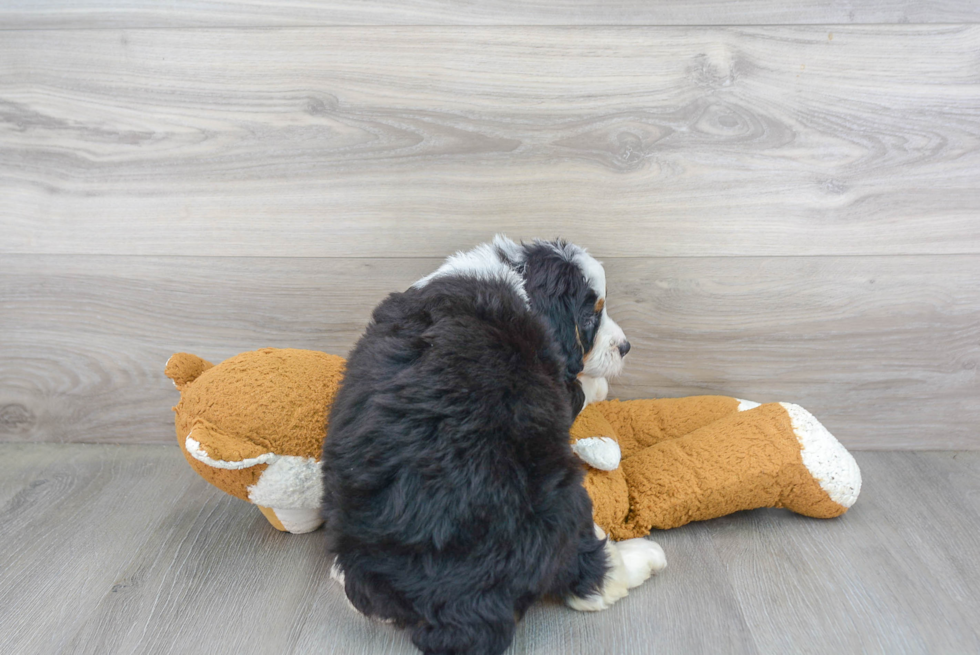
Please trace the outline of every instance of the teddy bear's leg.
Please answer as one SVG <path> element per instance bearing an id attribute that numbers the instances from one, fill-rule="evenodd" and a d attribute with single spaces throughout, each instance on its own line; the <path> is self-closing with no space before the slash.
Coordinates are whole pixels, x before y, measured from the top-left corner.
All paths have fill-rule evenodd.
<path id="1" fill-rule="evenodd" d="M 615 400 L 596 403 L 593 410 L 599 412 L 615 428 L 623 458 L 628 457 L 640 449 L 671 439 L 675 439 L 756 404 L 734 398 L 722 396 L 693 396 L 681 398 L 645 399 L 622 401 Z"/>
<path id="2" fill-rule="evenodd" d="M 783 507 L 808 516 L 828 518 L 844 513 L 855 501 L 861 485 L 860 472 L 852 456 L 812 415 L 796 405 L 772 403 L 725 417 L 682 437 L 662 441 L 625 459 L 622 466 L 629 490 L 630 512 L 624 527 L 613 531 L 613 536 L 620 539 L 648 534 L 651 528 L 666 529 L 747 509 L 762 507 Z"/>
<path id="3" fill-rule="evenodd" d="M 625 524 L 629 513 L 629 493 L 625 477 L 621 468 L 609 471 L 593 469 L 587 470 L 583 484 L 593 504 L 593 521 L 607 533 L 612 533 L 614 538 L 618 538 L 616 534 L 619 527 Z"/>

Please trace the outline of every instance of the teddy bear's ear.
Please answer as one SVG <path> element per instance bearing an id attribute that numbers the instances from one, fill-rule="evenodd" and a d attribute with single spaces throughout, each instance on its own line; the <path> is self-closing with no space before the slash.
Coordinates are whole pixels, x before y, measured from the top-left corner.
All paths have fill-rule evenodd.
<path id="1" fill-rule="evenodd" d="M 187 353 L 175 353 L 168 361 L 165 366 L 165 375 L 173 381 L 178 390 L 182 391 L 186 385 L 192 382 L 205 371 L 213 367 L 213 364 L 195 355 Z"/>
<path id="2" fill-rule="evenodd" d="M 194 421 L 191 432 L 185 439 L 185 447 L 188 453 L 199 461 L 214 468 L 225 469 L 243 469 L 273 461 L 277 455 L 254 443 L 228 435 L 206 420 L 198 418 Z"/>

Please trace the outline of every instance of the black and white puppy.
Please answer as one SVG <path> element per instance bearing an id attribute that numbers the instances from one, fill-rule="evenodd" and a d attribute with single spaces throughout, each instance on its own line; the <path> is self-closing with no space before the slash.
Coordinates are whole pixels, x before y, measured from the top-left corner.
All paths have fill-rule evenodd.
<path id="1" fill-rule="evenodd" d="M 372 321 L 348 359 L 344 381 L 333 403 L 323 454 L 324 514 L 330 550 L 337 555 L 334 570 L 356 610 L 412 629 L 412 640 L 421 651 L 436 654 L 497 654 L 511 643 L 516 623 L 535 600 L 546 594 L 559 595 L 578 610 L 603 610 L 664 565 L 663 551 L 655 543 L 641 539 L 613 544 L 593 525 L 591 502 L 582 485 L 583 468 L 569 446 L 570 423 L 586 403 L 605 398 L 606 376 L 618 374 L 630 344 L 605 309 L 605 274 L 602 266 L 583 249 L 561 241 L 519 244 L 498 235 L 493 242 L 456 255 L 404 293 L 393 293 L 374 310 Z"/>

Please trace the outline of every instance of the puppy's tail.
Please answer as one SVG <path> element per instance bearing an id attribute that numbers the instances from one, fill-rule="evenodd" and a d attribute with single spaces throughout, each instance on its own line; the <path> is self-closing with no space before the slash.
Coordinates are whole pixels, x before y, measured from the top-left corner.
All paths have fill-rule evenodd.
<path id="1" fill-rule="evenodd" d="M 425 655 L 500 655 L 508 648 L 512 641 L 516 626 L 516 620 L 512 608 L 482 608 L 484 616 L 475 613 L 463 614 L 457 605 L 454 617 L 440 616 L 441 621 L 437 623 L 422 623 L 413 630 L 412 641 Z M 485 616 L 487 614 L 500 614 L 497 616 Z"/>

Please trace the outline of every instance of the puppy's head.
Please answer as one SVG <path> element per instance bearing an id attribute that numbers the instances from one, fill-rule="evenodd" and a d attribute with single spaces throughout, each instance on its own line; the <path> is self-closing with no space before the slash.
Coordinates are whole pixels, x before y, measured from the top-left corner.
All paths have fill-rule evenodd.
<path id="1" fill-rule="evenodd" d="M 630 345 L 620 327 L 609 317 L 606 307 L 606 290 L 605 273 L 602 265 L 582 248 L 559 240 L 550 242 L 536 241 L 524 247 L 522 266 L 525 289 L 533 309 L 543 315 L 550 324 L 566 359 L 568 372 L 574 375 L 581 373 L 594 377 L 613 377 L 622 371 L 623 359 L 630 349 Z"/>

